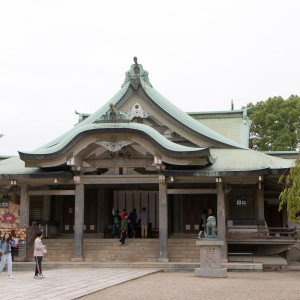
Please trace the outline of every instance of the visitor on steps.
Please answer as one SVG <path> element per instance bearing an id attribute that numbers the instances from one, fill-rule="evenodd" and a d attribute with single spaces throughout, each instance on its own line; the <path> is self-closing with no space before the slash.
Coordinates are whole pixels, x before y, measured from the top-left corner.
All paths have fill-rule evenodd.
<path id="1" fill-rule="evenodd" d="M 131 237 L 134 238 L 136 237 L 136 225 L 137 217 L 136 210 L 134 207 L 132 213 L 131 211 L 129 217 L 130 221 Z"/>
<path id="2" fill-rule="evenodd" d="M 114 221 L 113 234 L 114 238 L 120 238 L 120 228 L 121 218 L 119 214 L 119 210 L 116 210 L 113 217 Z"/>
<path id="3" fill-rule="evenodd" d="M 126 213 L 125 212 L 124 217 L 121 222 L 121 238 L 120 240 L 122 246 L 125 242 L 126 236 L 127 238 L 128 226 L 128 214 Z"/>
<path id="4" fill-rule="evenodd" d="M 124 207 L 122 214 L 120 216 L 121 220 L 124 219 L 125 213 L 126 213 L 126 209 Z"/>
<path id="5" fill-rule="evenodd" d="M 5 265 L 7 261 L 8 267 L 8 278 L 10 279 L 14 279 L 14 277 L 12 275 L 12 262 L 11 251 L 11 247 L 15 245 L 14 237 L 11 236 L 10 233 L 6 232 L 3 237 L 2 241 L 0 243 L 0 252 L 2 256 L 1 256 L 0 275 L 3 270 L 5 266 Z"/>
<path id="6" fill-rule="evenodd" d="M 141 234 L 142 238 L 147 238 L 148 232 L 148 226 L 149 216 L 147 212 L 146 213 L 146 209 L 147 208 L 143 207 L 143 210 L 141 214 L 140 213 L 141 225 Z"/>

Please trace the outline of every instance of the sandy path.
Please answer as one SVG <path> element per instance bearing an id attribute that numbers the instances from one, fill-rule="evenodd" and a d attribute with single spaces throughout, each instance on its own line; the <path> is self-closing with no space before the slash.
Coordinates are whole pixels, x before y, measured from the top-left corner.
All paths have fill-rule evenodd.
<path id="1" fill-rule="evenodd" d="M 244 273 L 232 272 L 228 273 L 228 278 L 222 278 L 216 279 L 195 277 L 193 273 L 173 273 L 163 272 L 150 275 L 109 288 L 88 296 L 81 298 L 85 300 L 100 299 L 120 299 L 124 300 L 129 299 L 203 299 L 232 299 L 236 300 L 253 299 L 280 299 L 284 300 L 295 299 L 300 300 L 300 272 L 274 272 L 250 273 L 242 272 Z"/>

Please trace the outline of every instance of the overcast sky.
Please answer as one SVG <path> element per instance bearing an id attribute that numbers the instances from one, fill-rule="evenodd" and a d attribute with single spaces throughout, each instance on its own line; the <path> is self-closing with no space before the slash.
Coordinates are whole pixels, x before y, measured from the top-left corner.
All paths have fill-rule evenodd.
<path id="1" fill-rule="evenodd" d="M 0 0 L 0 132 L 5 135 L 0 140 L 0 155 L 16 155 L 18 151 L 31 151 L 64 133 L 76 123 L 78 116 L 73 112 L 93 113 L 114 95 L 120 88 L 126 72 L 133 62 L 133 56 L 137 56 L 138 60 L 149 73 L 149 78 L 154 88 L 184 111 L 201 111 L 230 110 L 230 103 L 233 98 L 236 110 L 250 102 L 255 103 L 274 96 L 288 97 L 292 94 L 300 95 L 300 0 L 252 0 L 246 1 L 206 0 L 137 1 L 41 0 Z"/>

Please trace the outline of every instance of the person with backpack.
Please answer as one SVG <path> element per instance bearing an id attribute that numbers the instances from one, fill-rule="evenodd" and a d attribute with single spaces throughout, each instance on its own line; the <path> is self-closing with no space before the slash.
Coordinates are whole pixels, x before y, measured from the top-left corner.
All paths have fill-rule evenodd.
<path id="1" fill-rule="evenodd" d="M 121 238 L 120 240 L 122 246 L 125 242 L 126 236 L 127 238 L 128 226 L 128 214 L 126 213 L 125 212 L 124 217 L 121 222 Z"/>
<path id="2" fill-rule="evenodd" d="M 10 247 L 15 246 L 14 236 L 13 238 L 10 234 L 11 233 L 5 232 L 3 238 L 0 243 L 0 248 L 1 258 L 0 275 L 3 270 L 5 266 L 5 265 L 7 261 L 8 267 L 8 278 L 10 279 L 14 279 L 13 275 L 12 274 L 12 259 L 11 254 L 12 248 Z"/>

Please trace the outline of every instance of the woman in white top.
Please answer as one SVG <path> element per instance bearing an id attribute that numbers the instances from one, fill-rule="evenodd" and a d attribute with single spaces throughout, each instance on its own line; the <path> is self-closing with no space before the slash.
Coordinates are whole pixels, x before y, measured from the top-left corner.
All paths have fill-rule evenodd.
<path id="1" fill-rule="evenodd" d="M 35 274 L 34 278 L 36 279 L 40 279 L 44 278 L 43 274 L 42 273 L 42 265 L 41 267 L 42 261 L 42 256 L 43 258 L 45 251 L 46 253 L 46 247 L 47 246 L 43 245 L 42 240 L 41 241 L 43 235 L 41 231 L 40 231 L 35 235 L 37 236 L 35 240 L 34 247 L 34 256 L 36 264 L 35 270 Z"/>

